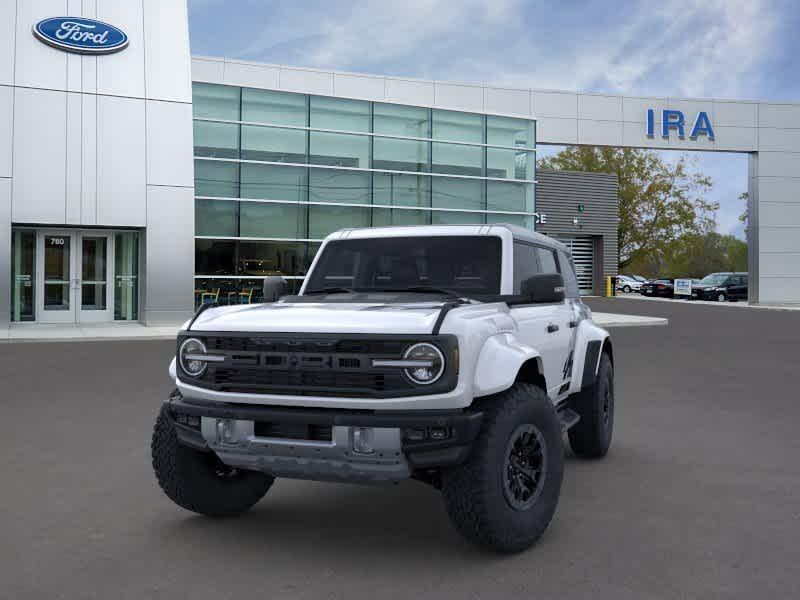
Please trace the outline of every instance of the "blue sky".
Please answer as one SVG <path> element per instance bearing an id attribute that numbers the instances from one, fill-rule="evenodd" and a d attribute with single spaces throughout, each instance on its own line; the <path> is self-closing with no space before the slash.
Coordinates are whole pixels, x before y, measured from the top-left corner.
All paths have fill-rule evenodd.
<path id="1" fill-rule="evenodd" d="M 800 101 L 800 79 L 797 68 L 800 3 L 789 0 L 663 0 L 657 1 L 579 0 L 403 0 L 339 1 L 189 0 L 192 53 L 275 63 L 424 78 L 487 83 L 520 87 L 648 95 L 784 100 Z M 713 177 L 714 189 L 710 197 L 722 205 L 717 215 L 720 232 L 743 234 L 737 219 L 743 207 L 737 196 L 746 189 L 747 157 L 739 154 L 699 153 L 691 155 L 699 170 Z"/>

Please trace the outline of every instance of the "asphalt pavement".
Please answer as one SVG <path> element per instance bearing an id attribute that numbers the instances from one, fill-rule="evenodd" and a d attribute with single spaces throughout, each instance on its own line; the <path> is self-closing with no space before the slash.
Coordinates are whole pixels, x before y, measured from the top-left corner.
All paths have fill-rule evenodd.
<path id="1" fill-rule="evenodd" d="M 379 487 L 280 480 L 252 512 L 231 520 L 209 520 L 176 508 L 158 489 L 150 467 L 149 440 L 158 406 L 171 388 L 166 372 L 174 344 L 167 341 L 84 342 L 0 345 L 0 598 L 167 598 L 370 599 L 446 598 L 627 599 L 800 598 L 800 395 L 797 391 L 800 313 L 627 300 L 589 300 L 596 311 L 668 317 L 669 326 L 614 329 L 617 405 L 615 440 L 610 454 L 603 461 L 584 461 L 568 456 L 561 501 L 555 519 L 537 547 L 510 558 L 480 551 L 463 542 L 449 524 L 438 492 L 418 482 Z"/>

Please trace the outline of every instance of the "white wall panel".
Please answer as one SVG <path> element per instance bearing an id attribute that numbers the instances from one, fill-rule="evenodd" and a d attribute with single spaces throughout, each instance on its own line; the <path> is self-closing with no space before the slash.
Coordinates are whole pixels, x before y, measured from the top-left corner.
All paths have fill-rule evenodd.
<path id="1" fill-rule="evenodd" d="M 759 270 L 761 277 L 800 277 L 800 250 L 793 252 L 769 253 L 762 250 L 760 254 L 760 261 Z"/>
<path id="2" fill-rule="evenodd" d="M 761 227 L 769 226 L 774 227 L 800 227 L 800 199 L 793 203 L 787 202 L 773 202 L 762 196 L 759 206 L 759 211 L 758 222 Z M 797 244 L 800 251 L 800 237 L 798 237 Z M 765 193 L 761 189 L 760 194 Z"/>
<path id="3" fill-rule="evenodd" d="M 193 145 L 192 108 L 190 104 L 147 100 L 147 183 L 153 185 L 165 185 L 190 187 L 194 186 L 193 163 Z"/>
<path id="4" fill-rule="evenodd" d="M 329 72 L 282 67 L 279 74 L 280 88 L 283 90 L 314 94 L 333 95 L 333 74 Z"/>
<path id="5" fill-rule="evenodd" d="M 16 22 L 16 0 L 6 0 L 0 3 L 0 85 L 12 85 L 14 77 L 15 44 L 16 32 L 15 28 Z"/>
<path id="6" fill-rule="evenodd" d="M 548 92 L 532 90 L 532 105 L 533 113 L 536 118 L 549 117 L 568 118 L 577 119 L 577 94 L 568 92 Z"/>
<path id="7" fill-rule="evenodd" d="M 146 168 L 145 101 L 138 99 L 132 99 L 109 96 L 98 96 L 97 143 L 97 205 L 98 225 L 109 226 L 144 226 L 146 222 Z"/>
<path id="8" fill-rule="evenodd" d="M 425 106 L 430 106 L 434 104 L 435 100 L 434 86 L 433 82 L 428 81 L 412 80 L 393 78 L 386 78 L 385 87 L 386 99 L 392 102 L 412 104 L 417 104 Z"/>
<path id="9" fill-rule="evenodd" d="M 657 148 L 668 149 L 671 147 L 670 141 L 661 137 L 658 132 L 651 138 L 647 136 L 646 124 L 643 122 L 623 122 L 623 144 L 628 146 L 637 147 Z"/>
<path id="10" fill-rule="evenodd" d="M 794 227 L 770 227 L 760 226 L 759 231 L 759 248 L 761 252 L 770 253 L 800 252 L 800 221 L 794 221 L 799 224 Z"/>
<path id="11" fill-rule="evenodd" d="M 349 98 L 368 99 L 383 99 L 385 90 L 385 79 L 382 77 L 378 77 L 356 74 L 346 74 L 334 73 L 333 77 L 334 92 L 337 96 L 341 96 Z"/>
<path id="12" fill-rule="evenodd" d="M 775 304 L 800 303 L 800 277 L 762 277 L 759 283 L 760 303 L 765 304 Z"/>
<path id="13" fill-rule="evenodd" d="M 435 102 L 437 106 L 451 107 L 466 110 L 479 112 L 483 110 L 483 91 L 481 87 L 477 86 L 454 84 L 439 82 L 435 82 L 434 86 Z"/>
<path id="14" fill-rule="evenodd" d="M 64 223 L 65 215 L 66 137 L 66 92 L 21 88 L 15 89 L 12 217 L 15 222 L 52 223 Z"/>
<path id="15" fill-rule="evenodd" d="M 147 186 L 148 217 L 146 235 L 146 313 L 145 318 L 148 324 L 159 322 L 179 322 L 193 313 L 194 234 L 193 226 L 176 226 L 176 224 L 194 224 L 194 197 L 192 188 L 175 188 L 160 186 Z"/>
<path id="16" fill-rule="evenodd" d="M 67 93 L 66 98 L 66 165 L 65 188 L 65 224 L 80 224 L 81 220 L 82 155 L 82 95 L 78 93 Z"/>
<path id="17" fill-rule="evenodd" d="M 577 119 L 547 118 L 537 119 L 536 126 L 536 133 L 537 143 L 562 144 L 577 144 Z"/>
<path id="18" fill-rule="evenodd" d="M 711 125 L 720 126 L 758 127 L 758 107 L 757 103 L 751 102 L 742 102 L 718 100 L 713 100 L 713 107 L 714 120 Z"/>
<path id="19" fill-rule="evenodd" d="M 606 145 L 617 146 L 622 144 L 623 134 L 623 125 L 621 121 L 606 121 L 578 120 L 578 143 L 590 145 Z"/>
<path id="20" fill-rule="evenodd" d="M 759 150 L 767 151 L 800 152 L 800 129 L 786 129 L 768 128 L 762 127 L 759 131 L 758 144 Z"/>
<path id="21" fill-rule="evenodd" d="M 661 111 L 669 107 L 667 98 L 622 97 L 622 106 L 623 120 L 627 122 L 646 124 L 647 120 L 647 109 L 654 109 L 655 123 L 660 123 L 661 115 Z"/>
<path id="22" fill-rule="evenodd" d="M 578 97 L 578 118 L 582 119 L 600 121 L 623 121 L 622 102 L 621 96 L 610 96 L 590 94 L 580 94 Z"/>
<path id="23" fill-rule="evenodd" d="M 277 67 L 232 61 L 225 61 L 222 67 L 223 71 L 224 82 L 228 85 L 257 88 L 266 88 L 277 89 L 279 86 L 279 75 L 280 69 Z"/>
<path id="24" fill-rule="evenodd" d="M 210 59 L 199 57 L 195 57 L 191 59 L 191 69 L 192 81 L 196 81 L 218 83 L 223 83 L 224 79 L 225 63 L 222 59 Z"/>
<path id="25" fill-rule="evenodd" d="M 97 210 L 98 158 L 97 146 L 98 140 L 97 134 L 98 96 L 83 94 L 82 99 L 82 141 L 81 152 L 82 162 L 81 185 L 81 223 L 85 225 L 97 225 Z"/>
<path id="26" fill-rule="evenodd" d="M 767 201 L 771 203 L 782 202 L 796 202 L 800 203 L 800 178 L 796 177 L 762 177 L 758 179 L 759 195 L 763 202 Z"/>
<path id="27" fill-rule="evenodd" d="M 13 101 L 14 95 L 12 87 L 0 86 L 0 177 L 11 177 L 12 171 L 12 144 L 13 122 Z"/>
<path id="28" fill-rule="evenodd" d="M 760 127 L 795 128 L 800 128 L 800 104 L 785 104 L 759 103 L 758 108 L 758 121 Z"/>
<path id="29" fill-rule="evenodd" d="M 715 134 L 715 140 L 712 144 L 705 136 L 701 136 L 696 140 L 687 140 L 687 144 L 696 143 L 705 144 L 711 148 L 702 148 L 703 149 L 709 149 L 714 148 L 721 151 L 734 151 L 747 152 L 757 150 L 759 130 L 755 128 L 723 126 L 721 125 L 717 126 L 712 122 Z"/>
<path id="30" fill-rule="evenodd" d="M 713 125 L 715 116 L 714 111 L 714 104 L 712 100 L 683 99 L 681 98 L 668 98 L 668 108 L 683 112 L 685 118 L 687 129 L 687 135 L 698 113 L 702 111 L 707 113 Z"/>
<path id="31" fill-rule="evenodd" d="M 122 51 L 96 58 L 96 85 L 98 93 L 142 98 L 145 97 L 145 71 L 146 41 L 144 36 L 142 0 L 130 0 L 123 2 L 116 0 L 97 0 L 97 18 L 121 29 L 129 36 L 129 46 Z M 173 1 L 163 3 L 166 5 L 179 3 Z M 174 73 L 175 78 L 180 78 L 180 73 Z M 92 90 L 90 85 L 87 91 Z M 157 47 L 152 51 L 158 51 Z"/>
<path id="32" fill-rule="evenodd" d="M 35 23 L 47 17 L 64 15 L 67 10 L 67 0 L 17 0 L 15 71 L 15 84 L 20 86 L 44 88 L 61 90 L 66 89 L 67 78 L 67 53 L 55 49 L 41 42 L 32 35 L 32 28 Z M 14 0 L 3 0 L 9 2 Z"/>
<path id="33" fill-rule="evenodd" d="M 759 152 L 759 160 L 758 175 L 761 177 L 767 177 L 774 176 L 783 177 L 787 176 L 792 177 L 800 177 L 800 153 L 774 152 L 762 152 Z M 768 199 L 762 196 L 762 200 Z"/>
<path id="34" fill-rule="evenodd" d="M 529 117 L 530 113 L 531 95 L 529 90 L 492 88 L 484 88 L 484 110 L 488 112 L 503 114 L 518 115 Z"/>
<path id="35" fill-rule="evenodd" d="M 145 66 L 146 96 L 151 99 L 191 102 L 191 64 L 190 60 L 187 4 L 186 0 L 142 0 L 144 12 Z"/>

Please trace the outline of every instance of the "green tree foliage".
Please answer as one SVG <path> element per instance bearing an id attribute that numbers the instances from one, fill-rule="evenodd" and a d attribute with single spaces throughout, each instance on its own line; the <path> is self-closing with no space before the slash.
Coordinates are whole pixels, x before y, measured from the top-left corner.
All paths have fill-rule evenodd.
<path id="1" fill-rule="evenodd" d="M 710 273 L 730 271 L 748 271 L 747 243 L 731 235 L 722 235 L 713 231 L 703 234 L 686 234 L 668 244 L 660 258 L 660 262 L 656 263 L 650 256 L 642 255 L 633 260 L 627 267 L 626 272 L 643 275 L 647 277 L 678 277 L 701 278 Z"/>
<path id="2" fill-rule="evenodd" d="M 618 176 L 620 194 L 618 247 L 620 268 L 624 269 L 635 263 L 653 264 L 659 271 L 667 253 L 675 242 L 686 235 L 702 235 L 712 231 L 716 225 L 714 217 L 718 204 L 707 201 L 704 196 L 712 187 L 711 179 L 693 169 L 686 156 L 682 156 L 673 164 L 663 161 L 656 151 L 630 148 L 572 146 L 539 162 L 539 168 L 610 173 L 614 173 Z"/>

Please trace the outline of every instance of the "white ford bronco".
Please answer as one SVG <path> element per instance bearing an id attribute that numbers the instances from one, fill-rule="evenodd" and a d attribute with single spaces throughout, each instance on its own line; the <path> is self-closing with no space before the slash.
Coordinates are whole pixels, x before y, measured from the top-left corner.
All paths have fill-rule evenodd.
<path id="1" fill-rule="evenodd" d="M 170 374 L 178 386 L 160 410 L 152 438 L 152 460 L 157 480 L 168 497 L 187 510 L 215 517 L 245 512 L 265 495 L 277 477 L 348 482 L 395 482 L 412 477 L 441 489 L 448 514 L 460 533 L 477 544 L 508 553 L 526 549 L 544 533 L 557 507 L 564 465 L 563 432 L 567 433 L 574 454 L 584 457 L 604 457 L 611 442 L 614 409 L 613 352 L 609 333 L 592 323 L 590 310 L 580 300 L 573 264 L 567 248 L 553 239 L 510 225 L 451 225 L 339 230 L 324 241 L 297 295 L 287 296 L 284 280 L 265 282 L 265 304 L 202 307 L 181 329 Z"/>

